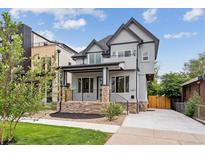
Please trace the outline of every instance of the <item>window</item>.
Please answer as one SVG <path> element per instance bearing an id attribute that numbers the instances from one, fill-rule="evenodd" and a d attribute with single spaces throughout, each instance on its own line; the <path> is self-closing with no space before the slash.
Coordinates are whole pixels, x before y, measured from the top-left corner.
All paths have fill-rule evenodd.
<path id="1" fill-rule="evenodd" d="M 100 64 L 102 59 L 101 54 L 102 53 L 90 53 L 88 54 L 89 60 L 89 64 Z"/>
<path id="2" fill-rule="evenodd" d="M 111 89 L 112 93 L 116 93 L 114 92 L 118 93 L 129 92 L 129 76 L 120 76 L 116 77 L 112 77 L 111 82 Z"/>
<path id="3" fill-rule="evenodd" d="M 131 55 L 131 51 L 129 50 L 127 51 L 125 51 L 125 57 L 130 57 Z"/>
<path id="4" fill-rule="evenodd" d="M 116 77 L 116 92 L 124 92 L 124 77 L 122 76 L 118 77 Z"/>
<path id="5" fill-rule="evenodd" d="M 149 57 L 148 52 L 143 52 L 142 57 L 142 61 L 148 61 L 149 59 Z"/>
<path id="6" fill-rule="evenodd" d="M 78 81 L 78 92 L 81 93 L 81 78 L 79 78 Z"/>
<path id="7" fill-rule="evenodd" d="M 129 76 L 126 76 L 125 79 L 125 91 L 128 92 L 129 92 Z"/>
<path id="8" fill-rule="evenodd" d="M 124 51 L 119 51 L 118 53 L 118 57 L 123 57 L 124 55 Z"/>
<path id="9" fill-rule="evenodd" d="M 95 57 L 94 56 L 96 55 L 92 54 L 89 54 L 89 64 L 94 64 L 95 62 Z"/>
<path id="10" fill-rule="evenodd" d="M 115 83 L 116 85 L 115 80 L 116 80 L 115 77 L 112 77 L 111 82 L 111 90 L 113 94 L 115 91 Z"/>
<path id="11" fill-rule="evenodd" d="M 97 53 L 95 54 L 96 58 L 95 56 L 96 59 L 95 64 L 100 64 L 101 62 L 101 53 Z"/>
<path id="12" fill-rule="evenodd" d="M 93 93 L 93 78 L 79 78 L 78 81 L 78 92 L 81 93 L 81 92 L 86 93 L 90 93 L 88 92 Z"/>
<path id="13" fill-rule="evenodd" d="M 130 57 L 131 55 L 131 50 L 127 50 L 125 51 L 119 51 L 118 53 L 118 57 Z"/>
<path id="14" fill-rule="evenodd" d="M 93 93 L 93 78 L 90 78 L 90 93 Z"/>
<path id="15" fill-rule="evenodd" d="M 112 53 L 112 57 L 116 57 L 116 52 L 114 50 Z"/>
<path id="16" fill-rule="evenodd" d="M 84 93 L 88 93 L 89 91 L 89 78 L 82 78 L 82 90 Z"/>

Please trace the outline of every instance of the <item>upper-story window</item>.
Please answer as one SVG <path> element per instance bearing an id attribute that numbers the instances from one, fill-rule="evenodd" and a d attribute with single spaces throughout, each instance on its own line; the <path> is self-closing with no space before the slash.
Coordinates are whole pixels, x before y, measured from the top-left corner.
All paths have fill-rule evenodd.
<path id="1" fill-rule="evenodd" d="M 126 50 L 124 51 L 118 51 L 116 54 L 116 51 L 113 51 L 112 53 L 112 57 L 130 57 L 132 53 L 131 54 L 131 50 Z"/>
<path id="2" fill-rule="evenodd" d="M 147 52 L 143 52 L 142 55 L 142 61 L 149 61 L 149 53 Z"/>
<path id="3" fill-rule="evenodd" d="M 101 53 L 89 53 L 88 56 L 89 64 L 100 64 L 102 61 L 102 57 Z"/>
<path id="4" fill-rule="evenodd" d="M 128 50 L 126 51 L 125 52 L 125 57 L 130 57 L 131 56 L 131 52 L 132 51 Z"/>

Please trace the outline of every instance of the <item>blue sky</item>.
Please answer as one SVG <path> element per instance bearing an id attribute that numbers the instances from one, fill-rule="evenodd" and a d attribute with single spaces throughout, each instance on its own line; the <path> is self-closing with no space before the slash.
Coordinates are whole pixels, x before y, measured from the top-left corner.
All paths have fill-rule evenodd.
<path id="1" fill-rule="evenodd" d="M 157 60 L 160 67 L 160 75 L 171 71 L 174 72 L 183 70 L 184 62 L 197 57 L 199 53 L 205 52 L 205 10 L 203 9 L 0 9 L 0 12 L 5 11 L 9 11 L 11 14 L 14 20 L 20 21 L 32 27 L 33 30 L 42 34 L 43 35 L 55 40 L 63 42 L 78 50 L 82 49 L 89 44 L 89 43 L 94 37 L 98 40 L 110 34 L 113 34 L 121 24 L 126 22 L 131 17 L 133 17 L 160 39 L 160 43 Z"/>

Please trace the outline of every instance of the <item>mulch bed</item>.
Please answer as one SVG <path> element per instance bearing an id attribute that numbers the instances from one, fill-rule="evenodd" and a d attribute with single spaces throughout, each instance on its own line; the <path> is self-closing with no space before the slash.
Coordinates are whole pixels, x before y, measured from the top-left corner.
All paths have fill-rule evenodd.
<path id="1" fill-rule="evenodd" d="M 98 114 L 93 114 L 75 113 L 67 113 L 63 112 L 49 111 L 42 111 L 31 117 L 34 118 L 38 119 L 41 118 L 45 119 L 62 120 L 68 121 L 85 122 L 91 123 L 104 124 L 117 125 L 121 125 L 123 123 L 124 119 L 127 116 L 124 114 L 120 115 L 119 117 L 112 121 L 107 120 L 107 118 L 102 115 Z"/>

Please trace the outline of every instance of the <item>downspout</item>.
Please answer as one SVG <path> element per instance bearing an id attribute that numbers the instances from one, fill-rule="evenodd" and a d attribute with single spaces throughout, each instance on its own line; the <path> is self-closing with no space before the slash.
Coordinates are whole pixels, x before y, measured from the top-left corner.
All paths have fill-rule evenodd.
<path id="1" fill-rule="evenodd" d="M 138 94 L 138 73 L 139 69 L 138 62 L 138 57 L 139 53 L 137 52 L 139 52 L 139 48 L 142 43 L 143 45 L 143 41 L 137 44 L 136 58 L 136 101 L 137 109 L 136 107 L 137 113 L 138 115 L 139 111 L 139 107 Z"/>

